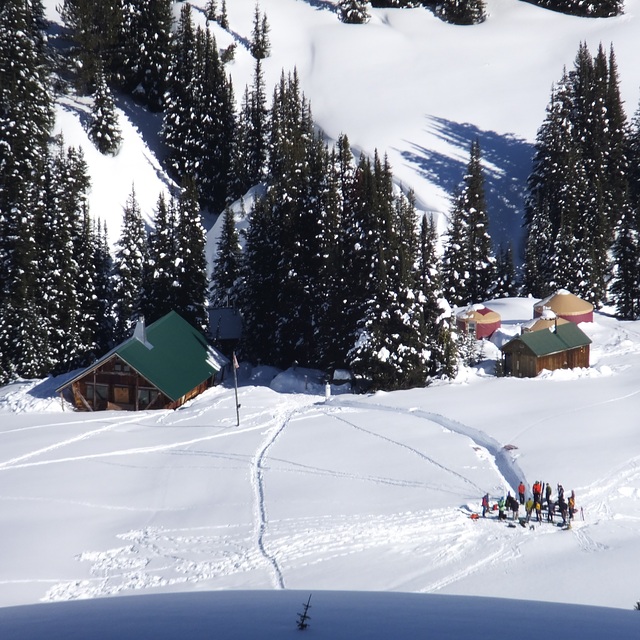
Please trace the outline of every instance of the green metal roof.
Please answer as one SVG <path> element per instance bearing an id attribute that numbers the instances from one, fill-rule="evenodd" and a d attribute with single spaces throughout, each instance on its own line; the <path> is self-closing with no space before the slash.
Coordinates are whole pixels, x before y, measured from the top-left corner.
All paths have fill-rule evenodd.
<path id="1" fill-rule="evenodd" d="M 509 345 L 517 341 L 524 343 L 533 354 L 537 356 L 542 356 L 569 350 L 590 344 L 591 340 L 575 323 L 570 322 L 566 324 L 560 324 L 552 328 L 529 332 L 525 332 L 513 338 L 502 347 L 503 351 L 509 351 Z"/>
<path id="2" fill-rule="evenodd" d="M 97 367 L 116 354 L 169 398 L 175 401 L 221 370 L 229 362 L 223 355 L 210 345 L 201 333 L 176 312 L 172 311 L 142 331 L 136 328 L 134 335 L 60 387 L 58 391 Z"/>

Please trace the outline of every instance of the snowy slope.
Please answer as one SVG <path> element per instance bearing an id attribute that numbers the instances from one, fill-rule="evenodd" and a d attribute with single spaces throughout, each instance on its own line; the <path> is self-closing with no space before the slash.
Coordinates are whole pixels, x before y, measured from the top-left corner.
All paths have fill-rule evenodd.
<path id="1" fill-rule="evenodd" d="M 480 26 L 464 27 L 445 24 L 425 9 L 401 10 L 375 10 L 368 25 L 348 25 L 340 23 L 334 10 L 337 3 L 327 0 L 260 0 L 260 10 L 267 14 L 272 46 L 264 67 L 268 95 L 282 72 L 298 70 L 303 91 L 310 100 L 315 120 L 331 141 L 346 132 L 355 151 L 388 153 L 396 180 L 415 191 L 421 209 L 438 213 L 441 229 L 445 228 L 450 196 L 462 178 L 472 140 L 478 137 L 484 155 L 492 232 L 496 244 L 519 235 L 524 182 L 529 171 L 536 131 L 544 117 L 552 83 L 559 80 L 564 66 L 571 67 L 580 42 L 585 40 L 595 55 L 597 44 L 614 45 L 620 72 L 621 88 L 629 117 L 636 111 L 640 71 L 635 59 L 639 37 L 638 0 L 627 0 L 625 15 L 609 19 L 588 19 L 563 16 L 517 0 L 488 0 L 488 20 Z M 102 158 L 92 151 L 82 125 L 86 106 L 61 103 L 57 127 L 69 144 L 82 146 L 92 167 L 91 212 L 108 221 L 113 241 L 117 238 L 122 209 L 133 182 L 145 217 L 149 220 L 159 193 L 169 183 L 158 165 L 157 116 L 150 117 L 121 100 L 122 124 L 126 140 L 118 158 Z M 255 0 L 228 1 L 229 33 L 212 24 L 219 48 L 238 42 L 235 60 L 229 65 L 238 101 L 253 77 L 253 61 L 246 47 L 252 32 Z M 47 0 L 47 17 L 59 21 L 53 0 Z M 205 0 L 193 0 L 196 10 L 205 6 Z M 204 21 L 203 12 L 194 11 L 195 18 Z M 144 140 L 135 140 L 137 132 Z"/>
<path id="2" fill-rule="evenodd" d="M 591 368 L 543 374 L 535 380 L 497 379 L 490 375 L 492 360 L 462 372 L 457 381 L 409 391 L 358 396 L 335 392 L 328 398 L 311 370 L 277 372 L 243 365 L 239 393 L 241 424 L 237 426 L 232 385 L 213 388 L 178 411 L 77 413 L 61 405 L 52 392 L 60 380 L 18 382 L 0 390 L 0 488 L 3 561 L 0 567 L 0 606 L 135 594 L 224 590 L 375 591 L 507 598 L 631 609 L 637 601 L 640 521 L 640 442 L 637 437 L 637 413 L 640 406 L 640 323 L 623 323 L 598 313 L 594 322 L 581 325 L 593 340 Z M 468 515 L 479 510 L 480 496 L 487 490 L 495 502 L 522 479 L 529 488 L 536 479 L 576 491 L 579 512 L 570 532 L 548 523 L 512 528 L 492 517 L 474 522 Z M 531 299 L 492 301 L 503 316 L 507 334 L 531 317 Z M 487 358 L 495 357 L 496 348 L 486 347 Z"/>

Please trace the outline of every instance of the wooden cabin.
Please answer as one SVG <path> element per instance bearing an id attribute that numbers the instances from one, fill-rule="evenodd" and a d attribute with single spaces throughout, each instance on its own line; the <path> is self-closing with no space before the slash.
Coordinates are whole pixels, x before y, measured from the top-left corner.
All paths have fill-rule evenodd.
<path id="1" fill-rule="evenodd" d="M 59 387 L 56 392 L 69 397 L 78 410 L 94 411 L 112 409 L 126 410 L 175 409 L 202 392 L 218 381 L 228 360 L 208 343 L 204 336 L 178 314 L 172 311 L 145 329 L 143 318 L 138 323 L 131 337 Z"/>
<path id="2" fill-rule="evenodd" d="M 501 347 L 505 374 L 517 377 L 535 377 L 543 370 L 570 369 L 580 367 L 589 368 L 590 348 L 591 341 L 586 335 L 576 324 L 569 322 L 543 330 L 526 332 L 513 338 Z"/>

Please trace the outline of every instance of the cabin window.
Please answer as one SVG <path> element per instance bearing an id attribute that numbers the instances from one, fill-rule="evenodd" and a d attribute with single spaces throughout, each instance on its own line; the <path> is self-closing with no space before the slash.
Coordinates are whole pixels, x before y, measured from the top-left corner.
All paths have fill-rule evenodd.
<path id="1" fill-rule="evenodd" d="M 158 390 L 149 388 L 138 388 L 138 402 L 139 408 L 143 409 L 153 403 L 158 397 L 160 395 Z"/>
<path id="2" fill-rule="evenodd" d="M 88 383 L 86 386 L 86 394 L 87 400 L 94 400 L 94 398 L 98 400 L 108 400 L 108 394 L 109 390 L 108 385 L 104 384 L 96 384 Z"/>
<path id="3" fill-rule="evenodd" d="M 114 371 L 121 372 L 130 372 L 130 366 L 126 364 L 118 361 L 114 363 Z"/>
<path id="4" fill-rule="evenodd" d="M 475 336 L 477 326 L 475 321 L 470 321 L 467 326 L 467 332 Z"/>

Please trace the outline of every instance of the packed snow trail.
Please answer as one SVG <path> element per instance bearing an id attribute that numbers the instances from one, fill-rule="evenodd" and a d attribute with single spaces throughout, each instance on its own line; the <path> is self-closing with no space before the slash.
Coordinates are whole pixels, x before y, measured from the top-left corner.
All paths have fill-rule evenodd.
<path id="1" fill-rule="evenodd" d="M 372 404 L 359 401 L 338 399 L 333 398 L 327 406 L 337 408 L 341 407 L 373 411 L 384 411 L 421 418 L 437 424 L 452 432 L 468 437 L 477 445 L 487 450 L 494 460 L 498 472 L 501 476 L 505 487 L 509 487 L 514 493 L 521 480 L 527 485 L 526 476 L 509 452 L 496 440 L 484 432 L 441 415 L 419 409 L 406 409 L 378 404 Z M 485 491 L 477 486 L 481 496 Z"/>
<path id="2" fill-rule="evenodd" d="M 359 426 L 343 417 L 332 413 L 328 413 L 331 417 L 347 424 L 353 428 L 362 432 L 381 439 L 392 444 L 403 448 L 415 454 L 426 461 L 434 465 L 448 473 L 452 474 L 466 483 L 470 484 L 480 495 L 484 491 L 478 485 L 461 474 L 439 463 L 435 460 L 415 448 L 398 441 Z"/>

